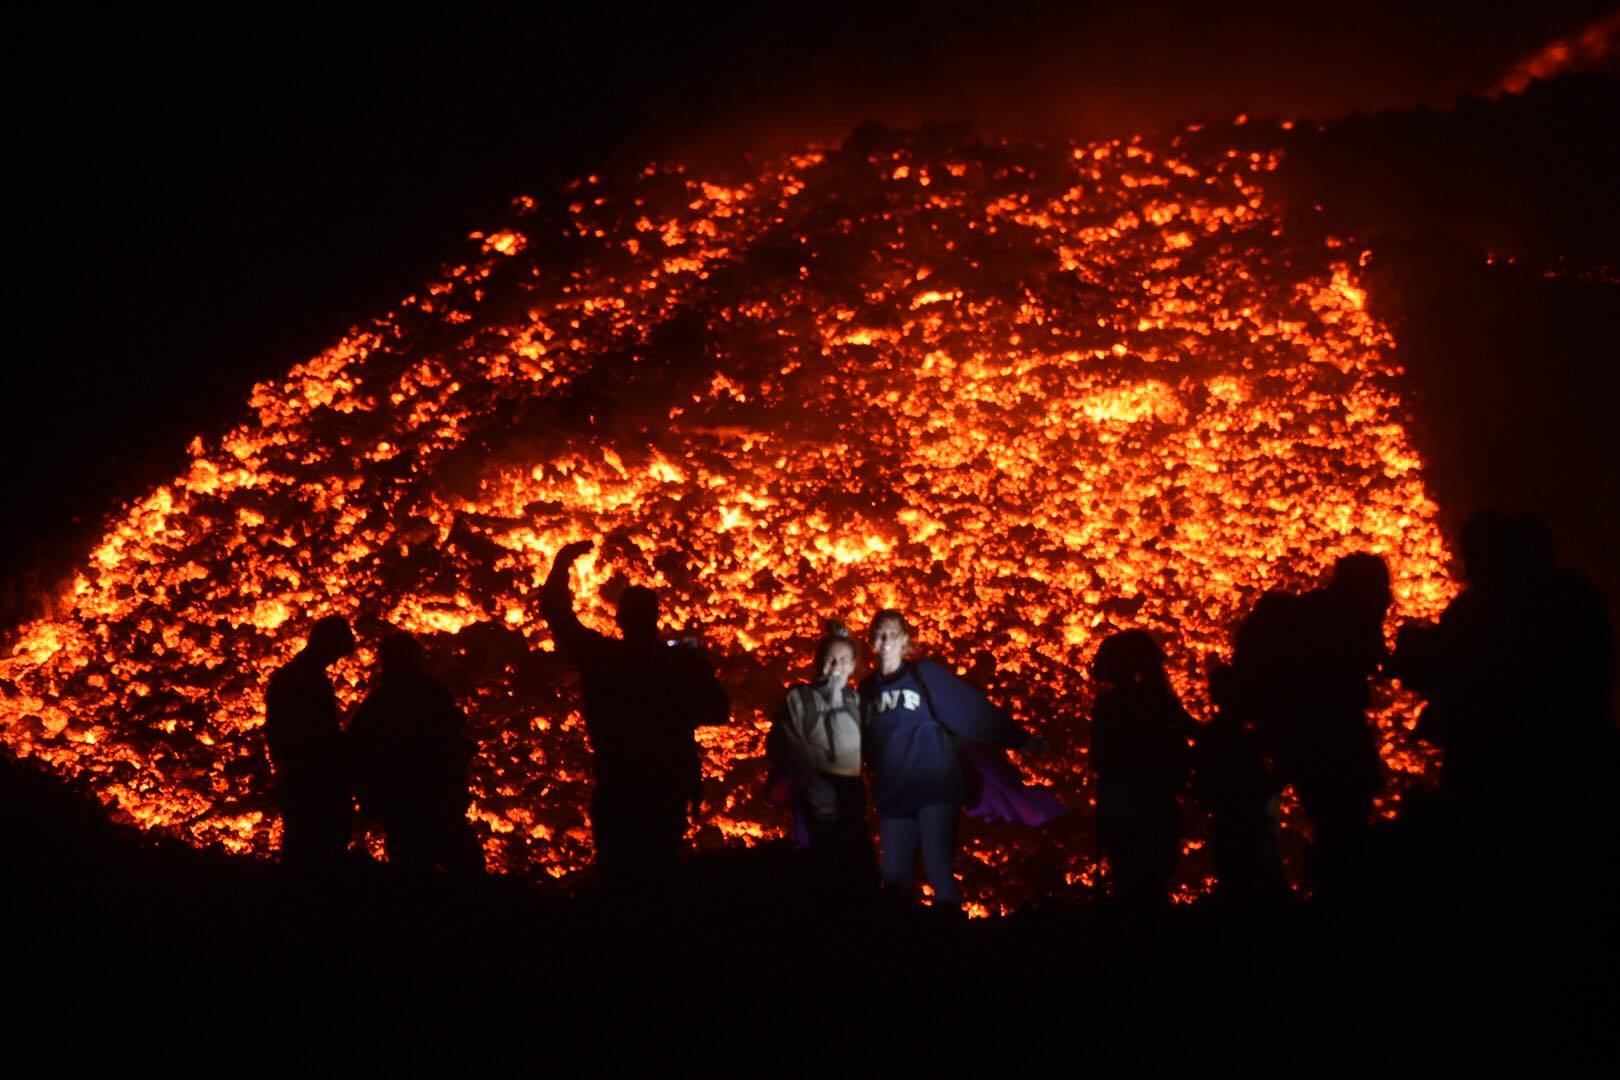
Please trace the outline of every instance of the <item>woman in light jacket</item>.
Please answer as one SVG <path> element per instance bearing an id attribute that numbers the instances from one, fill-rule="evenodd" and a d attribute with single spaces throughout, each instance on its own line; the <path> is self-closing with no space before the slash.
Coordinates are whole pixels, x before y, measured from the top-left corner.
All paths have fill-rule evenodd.
<path id="1" fill-rule="evenodd" d="M 817 646 L 812 672 L 815 680 L 790 687 L 771 731 L 769 752 L 774 780 L 770 786 L 784 802 L 791 798 L 795 813 L 794 838 L 809 850 L 829 884 L 860 890 L 876 887 L 875 854 L 866 815 L 866 792 L 861 772 L 862 756 L 859 699 L 849 683 L 857 662 L 856 643 L 842 624 L 832 621 Z"/>

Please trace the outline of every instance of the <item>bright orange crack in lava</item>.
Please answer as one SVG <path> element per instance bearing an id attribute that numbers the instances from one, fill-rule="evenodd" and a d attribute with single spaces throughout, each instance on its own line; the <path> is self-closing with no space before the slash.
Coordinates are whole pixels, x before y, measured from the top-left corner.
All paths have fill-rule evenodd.
<path id="1" fill-rule="evenodd" d="M 605 536 L 575 581 L 587 621 L 607 629 L 613 573 L 663 589 L 670 627 L 699 627 L 734 698 L 735 726 L 704 731 L 709 815 L 698 842 L 750 844 L 782 833 L 782 815 L 759 798 L 764 726 L 826 615 L 861 625 L 883 605 L 914 613 L 925 647 L 965 668 L 981 650 L 994 655 L 993 689 L 1021 721 L 1052 738 L 1056 753 L 1024 764 L 1075 806 L 1086 807 L 1083 666 L 1111 629 L 1147 626 L 1167 643 L 1179 690 L 1202 716 L 1201 656 L 1227 650 L 1230 629 L 1266 587 L 1301 587 L 1348 550 L 1384 553 L 1395 575 L 1396 619 L 1434 616 L 1452 594 L 1433 504 L 1408 437 L 1389 332 L 1367 313 L 1353 249 L 1290 237 L 1264 188 L 1277 153 L 1230 148 L 1231 129 L 1051 149 L 928 133 L 880 135 L 857 148 L 800 153 L 726 182 L 659 165 L 622 184 L 580 181 L 552 201 L 520 199 L 509 227 L 475 237 L 469 261 L 252 396 L 253 418 L 214 442 L 195 441 L 188 471 L 123 509 L 48 617 L 20 629 L 0 666 L 0 735 L 13 750 L 83 779 L 129 819 L 235 852 L 271 853 L 276 834 L 260 735 L 263 684 L 320 614 L 346 613 L 373 642 L 382 620 L 427 636 L 479 737 L 473 813 L 493 869 L 557 877 L 589 862 L 588 762 L 576 698 L 538 617 L 538 587 L 556 549 L 577 536 Z M 1096 880 L 1084 817 L 1049 834 L 975 826 L 966 842 L 965 885 L 982 910 L 1004 909 L 1037 889 Z M 1428 767 L 1409 735 L 1414 702 L 1386 694 L 1377 713 L 1394 782 Z M 339 693 L 351 707 L 363 692 L 369 652 L 339 668 Z M 1190 860 L 1183 897 L 1208 885 Z"/>

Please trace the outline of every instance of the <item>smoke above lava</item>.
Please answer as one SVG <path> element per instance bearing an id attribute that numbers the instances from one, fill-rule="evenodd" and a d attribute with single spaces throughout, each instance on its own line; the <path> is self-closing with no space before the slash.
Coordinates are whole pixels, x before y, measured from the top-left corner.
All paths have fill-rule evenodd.
<path id="1" fill-rule="evenodd" d="M 1084 666 L 1112 629 L 1145 626 L 1165 641 L 1178 691 L 1203 716 L 1202 663 L 1266 588 L 1308 586 L 1341 553 L 1378 551 L 1392 564 L 1396 620 L 1435 616 L 1454 592 L 1385 328 L 1368 312 L 1355 242 L 1289 229 L 1266 187 L 1290 136 L 1286 127 L 1239 124 L 1078 145 L 983 141 L 957 129 L 860 130 L 839 149 L 810 148 L 724 175 L 664 164 L 515 203 L 509 223 L 473 235 L 466 260 L 319 355 L 253 390 L 250 418 L 218 438 L 197 438 L 181 475 L 126 504 L 47 616 L 20 629 L 0 666 L 0 736 L 11 750 L 83 782 L 121 818 L 234 852 L 270 855 L 278 842 L 261 733 L 263 684 L 320 615 L 347 614 L 371 644 L 386 624 L 421 634 L 466 709 L 478 741 L 472 814 L 492 869 L 558 877 L 589 863 L 589 762 L 576 695 L 538 614 L 538 585 L 564 542 L 600 537 L 574 582 L 586 623 L 610 630 L 612 597 L 628 582 L 658 587 L 670 629 L 700 634 L 733 698 L 734 724 L 701 731 L 708 791 L 699 845 L 751 844 L 782 834 L 785 821 L 761 799 L 763 732 L 825 616 L 861 625 L 881 606 L 911 612 L 924 649 L 967 671 L 1057 751 L 1025 766 L 1072 805 L 1086 806 Z M 1084 827 L 1048 836 L 976 826 L 967 843 L 966 890 L 980 910 L 1009 907 L 1035 891 L 1094 879 Z M 1411 739 L 1415 702 L 1385 690 L 1376 715 L 1391 782 L 1385 813 L 1430 761 Z M 351 708 L 365 692 L 371 648 L 338 667 L 339 697 Z M 1204 887 L 1195 866 L 1180 884 L 1185 896 Z"/>

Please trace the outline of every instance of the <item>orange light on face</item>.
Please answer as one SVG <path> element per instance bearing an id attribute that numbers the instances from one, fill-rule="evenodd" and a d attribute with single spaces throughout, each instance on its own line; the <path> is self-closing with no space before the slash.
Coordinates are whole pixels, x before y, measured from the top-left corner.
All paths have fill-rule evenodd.
<path id="1" fill-rule="evenodd" d="M 425 636 L 466 708 L 479 743 L 471 817 L 495 869 L 555 878 L 589 862 L 589 759 L 574 693 L 538 617 L 538 586 L 558 548 L 584 535 L 602 542 L 575 570 L 584 621 L 611 631 L 611 592 L 627 581 L 659 588 L 667 627 L 700 631 L 733 695 L 735 725 L 701 732 L 709 794 L 698 843 L 750 845 L 782 834 L 784 822 L 761 798 L 763 736 L 784 684 L 805 674 L 820 620 L 837 616 L 860 628 L 881 607 L 901 607 L 917 625 L 916 647 L 965 667 L 981 651 L 993 657 L 993 693 L 1059 750 L 1027 768 L 1073 805 L 1086 806 L 1083 670 L 1100 639 L 1116 628 L 1147 627 L 1165 641 L 1178 691 L 1202 714 L 1201 663 L 1267 587 L 1307 587 L 1341 553 L 1373 550 L 1391 562 L 1398 618 L 1434 616 L 1452 595 L 1433 505 L 1407 433 L 1389 332 L 1370 314 L 1353 244 L 1315 244 L 1286 235 L 1264 189 L 1277 158 L 1253 123 L 1228 129 L 1077 147 L 1061 155 L 1017 144 L 916 145 L 904 134 L 868 154 L 808 151 L 726 184 L 665 167 L 516 204 L 511 228 L 475 235 L 476 255 L 331 349 L 253 390 L 254 421 L 194 447 L 185 473 L 119 512 L 48 618 L 21 629 L 0 664 L 0 738 L 88 785 L 129 820 L 233 851 L 272 852 L 276 828 L 259 735 L 263 685 L 317 616 L 341 612 L 375 629 L 382 620 Z M 1097 880 L 1085 837 L 974 828 L 963 851 L 965 889 L 985 911 L 1006 909 L 1034 890 Z M 1387 763 L 1398 779 L 1430 767 L 1410 736 L 1411 700 L 1385 694 L 1376 711 Z M 363 654 L 336 667 L 339 696 L 352 707 L 367 684 Z M 1190 867 L 1179 898 L 1207 888 L 1204 871 Z"/>

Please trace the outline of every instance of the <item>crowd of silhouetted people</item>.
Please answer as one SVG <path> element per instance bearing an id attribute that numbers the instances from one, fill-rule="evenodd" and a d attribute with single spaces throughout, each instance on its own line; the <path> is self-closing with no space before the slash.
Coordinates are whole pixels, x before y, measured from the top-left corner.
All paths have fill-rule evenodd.
<path id="1" fill-rule="evenodd" d="M 1436 623 L 1400 626 L 1392 652 L 1384 635 L 1392 594 L 1387 565 L 1371 553 L 1343 556 L 1315 590 L 1265 593 L 1236 629 L 1228 662 L 1207 661 L 1210 721 L 1195 723 L 1172 686 L 1162 644 L 1142 628 L 1110 634 L 1093 654 L 1089 765 L 1094 782 L 1097 845 L 1114 898 L 1132 910 L 1164 905 L 1184 850 L 1183 804 L 1204 808 L 1217 896 L 1242 904 L 1274 903 L 1292 891 L 1279 846 L 1282 796 L 1291 788 L 1311 839 L 1307 881 L 1319 895 L 1343 894 L 1367 874 L 1384 771 L 1370 708 L 1376 679 L 1398 679 L 1426 701 L 1414 735 L 1444 752 L 1438 787 L 1415 800 L 1442 843 L 1537 844 L 1572 813 L 1601 814 L 1620 756 L 1612 709 L 1612 637 L 1602 598 L 1581 576 L 1561 566 L 1538 519 L 1485 512 L 1472 518 L 1462 534 L 1463 588 Z M 913 655 L 915 631 L 903 612 L 885 609 L 869 625 L 872 670 L 854 686 L 860 645 L 835 622 L 816 646 L 810 680 L 788 688 L 767 742 L 767 796 L 792 810 L 792 836 L 828 897 L 910 896 L 920 860 L 937 906 L 960 907 L 955 864 L 960 813 L 1040 827 L 1068 810 L 1046 788 L 1026 783 L 1005 752 L 1041 753 L 1046 742 L 1020 727 L 984 692 L 994 664 L 982 656 L 964 679 L 939 662 Z M 358 814 L 382 831 L 388 862 L 412 873 L 480 874 L 483 856 L 468 820 L 468 766 L 475 750 L 452 694 L 429 674 L 421 643 L 401 632 L 382 639 L 371 689 L 345 729 L 326 669 L 357 648 L 348 622 L 333 616 L 316 622 L 302 651 L 270 679 L 265 731 L 282 819 L 282 862 L 303 871 L 333 870 L 348 857 Z M 568 585 L 570 566 L 593 545 L 581 540 L 560 550 L 541 591 L 541 611 L 559 653 L 579 670 L 594 777 L 589 811 L 598 872 L 608 889 L 639 894 L 671 878 L 701 804 L 702 774 L 695 729 L 729 721 L 729 698 L 698 643 L 662 633 L 656 592 L 632 585 L 618 596 L 616 637 L 581 624 Z"/>
<path id="2" fill-rule="evenodd" d="M 425 672 L 422 645 L 406 632 L 391 633 L 379 643 L 374 684 L 345 731 L 340 725 L 338 703 L 326 669 L 355 650 L 357 643 L 347 619 L 332 615 L 316 622 L 303 649 L 271 678 L 266 694 L 266 743 L 275 771 L 275 789 L 282 816 L 281 858 L 285 865 L 300 872 L 318 873 L 336 871 L 347 857 L 355 827 L 355 805 L 382 829 L 388 862 L 402 870 L 466 874 L 483 872 L 482 852 L 466 815 L 469 806 L 468 765 L 476 748 L 465 732 L 465 717 L 446 688 Z"/>

